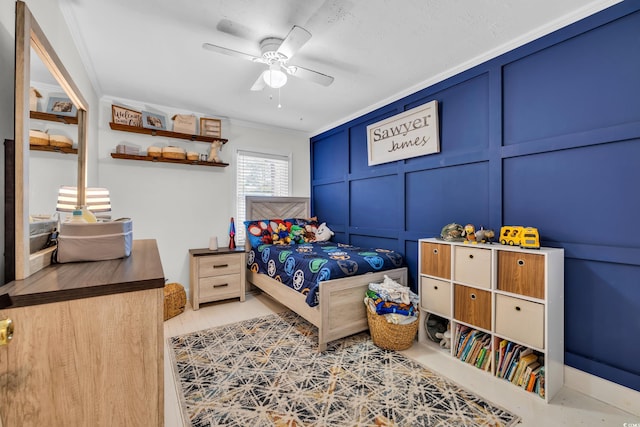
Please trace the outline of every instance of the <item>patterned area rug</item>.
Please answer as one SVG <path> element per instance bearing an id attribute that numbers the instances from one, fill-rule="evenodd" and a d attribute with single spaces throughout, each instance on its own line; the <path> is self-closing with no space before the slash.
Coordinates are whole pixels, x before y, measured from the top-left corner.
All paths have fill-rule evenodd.
<path id="1" fill-rule="evenodd" d="M 294 313 L 286 312 L 170 338 L 171 357 L 186 425 L 196 427 L 225 425 L 242 427 L 275 426 L 289 427 L 318 426 L 511 426 L 519 420 L 517 416 L 478 397 L 449 380 L 430 371 L 399 353 L 380 349 L 373 344 L 367 332 L 330 343 L 327 352 L 319 353 L 315 350 L 317 341 L 316 328 Z"/>

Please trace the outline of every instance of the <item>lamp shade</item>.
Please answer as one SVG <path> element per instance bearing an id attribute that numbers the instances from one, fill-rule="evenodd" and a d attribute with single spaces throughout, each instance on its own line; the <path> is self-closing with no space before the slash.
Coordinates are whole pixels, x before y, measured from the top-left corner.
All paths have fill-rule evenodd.
<path id="1" fill-rule="evenodd" d="M 109 190 L 105 188 L 86 188 L 85 197 L 86 195 L 86 202 L 85 204 L 88 210 L 94 213 L 110 212 L 111 210 L 110 197 Z M 77 201 L 77 187 L 67 186 L 61 186 L 59 190 L 56 210 L 60 212 L 72 212 L 78 208 Z"/>
<path id="2" fill-rule="evenodd" d="M 287 75 L 282 70 L 278 64 L 272 64 L 262 75 L 263 79 L 267 85 L 273 88 L 279 88 L 285 85 L 287 81 Z"/>

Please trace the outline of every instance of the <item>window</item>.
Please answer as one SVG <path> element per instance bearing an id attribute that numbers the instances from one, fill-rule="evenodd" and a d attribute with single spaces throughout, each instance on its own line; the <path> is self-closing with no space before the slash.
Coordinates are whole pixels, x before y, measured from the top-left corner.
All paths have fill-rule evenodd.
<path id="1" fill-rule="evenodd" d="M 291 186 L 290 175 L 290 155 L 278 155 L 238 150 L 237 155 L 237 196 L 236 205 L 237 209 L 236 218 L 236 235 L 238 243 L 243 243 L 245 239 L 245 228 L 243 223 L 246 219 L 246 209 L 245 200 L 246 196 L 289 196 Z"/>

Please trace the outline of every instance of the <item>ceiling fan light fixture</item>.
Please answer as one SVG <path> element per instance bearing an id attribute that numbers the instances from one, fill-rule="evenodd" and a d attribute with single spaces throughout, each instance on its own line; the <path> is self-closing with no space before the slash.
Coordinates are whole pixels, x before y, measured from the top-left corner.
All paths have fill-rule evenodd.
<path id="1" fill-rule="evenodd" d="M 271 87 L 276 89 L 281 87 L 285 85 L 287 81 L 287 77 L 286 73 L 281 70 L 279 64 L 271 64 L 268 70 L 263 73 L 263 78 L 266 84 Z"/>

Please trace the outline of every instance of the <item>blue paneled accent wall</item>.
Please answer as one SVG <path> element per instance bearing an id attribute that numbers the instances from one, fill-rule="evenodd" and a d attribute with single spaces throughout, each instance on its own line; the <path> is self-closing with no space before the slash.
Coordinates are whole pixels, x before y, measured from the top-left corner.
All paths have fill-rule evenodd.
<path id="1" fill-rule="evenodd" d="M 399 250 L 406 255 L 414 291 L 417 283 L 417 242 L 420 238 L 438 236 L 443 225 L 453 222 L 497 229 L 505 223 L 539 227 L 543 245 L 565 248 L 565 364 L 640 391 L 640 196 L 640 4 L 629 0 L 321 134 L 311 138 L 311 188 L 313 213 L 335 230 L 337 241 Z M 441 153 L 368 167 L 367 160 L 366 126 L 436 99 L 439 106 Z"/>

